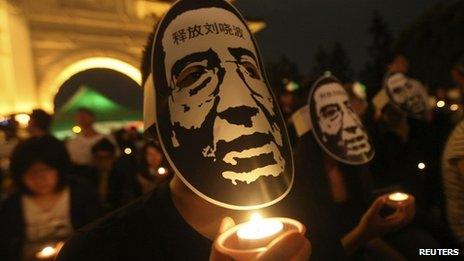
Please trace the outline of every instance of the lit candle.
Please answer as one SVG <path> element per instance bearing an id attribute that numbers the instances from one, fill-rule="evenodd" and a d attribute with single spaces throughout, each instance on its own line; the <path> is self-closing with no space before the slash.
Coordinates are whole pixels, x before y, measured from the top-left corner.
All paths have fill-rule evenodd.
<path id="1" fill-rule="evenodd" d="M 50 246 L 45 246 L 41 251 L 36 254 L 36 258 L 40 260 L 51 260 L 57 253 L 57 251 L 54 247 Z"/>
<path id="2" fill-rule="evenodd" d="M 48 246 L 44 247 L 41 251 L 37 252 L 35 256 L 37 260 L 53 260 L 61 249 L 64 244 L 64 242 L 59 242 L 54 245 L 56 246 Z"/>
<path id="3" fill-rule="evenodd" d="M 297 221 L 289 218 L 280 217 L 268 218 L 263 218 L 258 214 L 253 214 L 251 220 L 248 222 L 236 225 L 223 233 L 216 239 L 214 246 L 218 251 L 230 257 L 234 260 L 242 261 L 243 260 L 254 260 L 258 254 L 266 250 L 270 242 L 282 234 L 286 232 L 295 230 L 302 234 L 306 233 L 304 225 Z"/>
<path id="4" fill-rule="evenodd" d="M 402 202 L 406 201 L 409 197 L 409 195 L 405 193 L 397 192 L 393 193 L 391 193 L 388 197 L 389 200 L 396 202 Z"/>
<path id="5" fill-rule="evenodd" d="M 267 245 L 270 241 L 278 236 L 283 230 L 284 225 L 281 221 L 273 219 L 263 219 L 259 214 L 255 213 L 252 216 L 250 221 L 244 224 L 241 228 L 237 230 L 237 238 L 238 236 L 240 246 L 245 248 L 249 248 L 262 247 Z"/>

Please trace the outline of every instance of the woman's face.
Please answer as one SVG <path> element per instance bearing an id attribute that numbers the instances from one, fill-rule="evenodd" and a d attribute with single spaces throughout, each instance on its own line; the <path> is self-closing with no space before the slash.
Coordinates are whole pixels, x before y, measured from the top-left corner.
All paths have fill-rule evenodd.
<path id="1" fill-rule="evenodd" d="M 39 162 L 32 164 L 27 170 L 25 174 L 23 175 L 22 180 L 25 185 L 33 194 L 38 195 L 46 195 L 55 192 L 56 188 L 58 184 L 59 177 L 58 170 L 46 164 Z"/>
<path id="2" fill-rule="evenodd" d="M 146 153 L 146 160 L 149 166 L 154 167 L 158 167 L 161 163 L 163 159 L 163 156 L 160 151 L 159 151 L 155 148 L 150 146 L 150 147 L 147 148 Z"/>

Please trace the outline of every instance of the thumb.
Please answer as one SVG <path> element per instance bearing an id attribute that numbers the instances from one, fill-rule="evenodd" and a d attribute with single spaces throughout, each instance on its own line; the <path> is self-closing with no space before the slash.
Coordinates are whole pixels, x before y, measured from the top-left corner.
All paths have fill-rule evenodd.
<path id="1" fill-rule="evenodd" d="M 212 261 L 228 261 L 232 260 L 231 258 L 224 254 L 219 252 L 216 248 L 216 247 L 217 241 L 213 242 L 209 260 Z M 227 230 L 235 226 L 235 223 L 233 219 L 229 217 L 224 217 L 226 218 L 223 218 L 218 229 L 218 231 L 216 235 L 216 238 Z"/>
<path id="2" fill-rule="evenodd" d="M 288 231 L 275 239 L 267 246 L 267 250 L 261 253 L 257 256 L 257 260 L 264 261 L 290 260 L 292 260 L 296 256 L 298 256 L 302 249 L 307 248 L 306 252 L 309 251 L 309 243 L 306 238 L 297 231 Z"/>
<path id="3" fill-rule="evenodd" d="M 226 217 L 224 218 L 223 218 L 220 224 L 217 235 L 215 236 L 217 237 L 221 234 L 223 233 L 234 226 L 235 226 L 235 224 L 234 220 L 230 217 Z"/>

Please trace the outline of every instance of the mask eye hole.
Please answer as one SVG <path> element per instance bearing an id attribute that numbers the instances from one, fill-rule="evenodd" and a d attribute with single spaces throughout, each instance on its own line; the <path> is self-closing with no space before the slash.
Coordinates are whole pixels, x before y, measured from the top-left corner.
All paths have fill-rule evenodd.
<path id="1" fill-rule="evenodd" d="M 398 94 L 402 93 L 403 89 L 402 91 L 402 87 L 395 87 L 394 89 L 393 87 L 393 92 L 394 94 Z"/>
<path id="2" fill-rule="evenodd" d="M 252 63 L 248 61 L 244 61 L 241 63 L 246 70 L 249 76 L 255 79 L 260 79 L 260 75 L 258 70 L 256 66 Z"/>
<path id="3" fill-rule="evenodd" d="M 333 118 L 337 116 L 339 111 L 339 107 L 335 105 L 330 105 L 322 109 L 322 114 L 324 117 L 325 118 Z"/>
<path id="4" fill-rule="evenodd" d="M 196 66 L 192 66 L 188 67 L 182 71 L 179 75 L 176 80 L 176 85 L 181 88 L 189 87 L 190 86 L 196 82 L 205 72 L 205 68 L 204 67 L 199 65 L 194 65 Z"/>

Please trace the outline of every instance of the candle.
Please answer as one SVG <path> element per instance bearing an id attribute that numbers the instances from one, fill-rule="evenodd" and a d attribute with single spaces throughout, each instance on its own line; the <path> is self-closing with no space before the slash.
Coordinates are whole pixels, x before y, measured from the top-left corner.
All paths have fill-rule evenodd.
<path id="1" fill-rule="evenodd" d="M 273 239 L 279 235 L 282 231 L 284 226 L 282 222 L 278 220 L 272 219 L 263 219 L 259 214 L 255 213 L 252 216 L 250 221 L 244 224 L 241 228 L 237 230 L 237 236 L 239 240 L 240 245 L 245 248 L 250 248 L 261 247 L 265 246 Z"/>
<path id="2" fill-rule="evenodd" d="M 159 175 L 163 175 L 167 173 L 167 172 L 166 168 L 162 167 L 158 168 L 158 171 L 157 171 Z"/>
<path id="3" fill-rule="evenodd" d="M 393 193 L 391 193 L 388 197 L 389 200 L 396 202 L 401 202 L 406 201 L 409 197 L 409 195 L 405 193 L 397 192 Z"/>
<path id="4" fill-rule="evenodd" d="M 45 246 L 42 250 L 36 253 L 35 256 L 37 260 L 53 260 L 61 249 L 64 244 L 64 242 L 59 242 L 54 245 L 55 246 L 48 245 L 50 246 Z"/>
<path id="5" fill-rule="evenodd" d="M 47 260 L 51 259 L 57 254 L 57 250 L 54 247 L 50 246 L 45 246 L 41 251 L 36 254 L 36 258 L 40 260 Z"/>
<path id="6" fill-rule="evenodd" d="M 266 250 L 270 242 L 285 232 L 295 230 L 302 234 L 306 233 L 304 225 L 297 221 L 289 218 L 280 217 L 268 218 L 263 218 L 258 214 L 253 214 L 250 221 L 234 226 L 220 235 L 215 241 L 214 246 L 218 251 L 239 261 L 246 260 L 254 260 L 258 254 Z"/>

